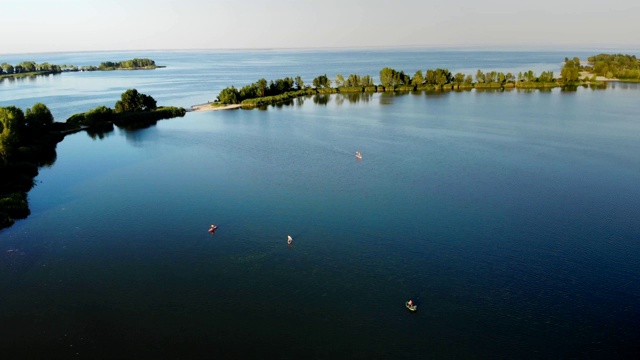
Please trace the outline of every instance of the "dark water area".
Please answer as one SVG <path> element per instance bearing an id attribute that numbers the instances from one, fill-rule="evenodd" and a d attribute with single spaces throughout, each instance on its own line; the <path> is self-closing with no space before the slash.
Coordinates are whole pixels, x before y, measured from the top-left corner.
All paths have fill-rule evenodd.
<path id="1" fill-rule="evenodd" d="M 137 131 L 116 130 L 93 138 L 84 133 L 69 135 L 58 146 L 56 163 L 41 170 L 36 187 L 28 194 L 32 215 L 0 233 L 0 350 L 10 358 L 275 358 L 280 359 L 549 358 L 635 359 L 640 355 L 640 196 L 639 85 L 614 83 L 603 89 L 578 88 L 574 91 L 477 91 L 433 93 L 338 95 L 297 99 L 288 105 L 260 109 L 192 113 Z M 365 53 L 339 52 L 306 69 L 319 56 L 301 52 L 269 52 L 262 63 L 257 57 L 234 53 L 205 71 L 202 59 L 181 53 L 138 54 L 169 67 L 148 72 L 77 73 L 11 85 L 0 83 L 1 106 L 27 104 L 23 94 L 40 91 L 54 102 L 42 101 L 62 116 L 85 106 L 94 107 L 107 98 L 115 102 L 125 83 L 172 105 L 187 106 L 202 102 L 231 82 L 240 85 L 263 78 L 300 75 L 307 79 L 316 68 L 331 77 L 332 72 L 376 75 L 381 67 L 426 69 L 439 62 L 451 69 L 491 68 L 490 56 L 504 60 L 503 54 L 468 53 L 469 60 L 454 60 L 463 53 L 428 55 L 409 51 L 391 56 L 382 67 Z M 133 55 L 92 53 L 59 55 L 60 61 L 81 66 L 79 54 L 88 59 L 125 60 Z M 540 53 L 520 60 L 547 67 L 565 57 Z M 410 298 L 419 305 L 412 314 L 403 305 Z M 495 70 L 506 69 L 516 61 L 495 62 Z M 172 65 L 186 76 L 172 80 Z M 213 236 L 206 231 L 213 222 L 220 227 Z M 199 70 L 212 76 L 196 81 Z"/>

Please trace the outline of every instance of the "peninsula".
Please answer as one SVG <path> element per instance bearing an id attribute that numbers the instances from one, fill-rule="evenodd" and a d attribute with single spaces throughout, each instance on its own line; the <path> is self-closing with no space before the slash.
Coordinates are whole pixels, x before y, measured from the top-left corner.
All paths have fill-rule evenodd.
<path id="1" fill-rule="evenodd" d="M 553 71 L 544 71 L 538 75 L 531 70 L 516 74 L 493 71 L 485 72 L 479 69 L 474 76 L 462 73 L 453 74 L 446 68 L 431 69 L 424 71 L 416 71 L 413 76 L 401 71 L 386 67 L 379 72 L 380 84 L 374 84 L 372 76 L 352 74 L 346 77 L 338 73 L 333 81 L 324 74 L 313 79 L 313 86 L 305 85 L 300 76 L 294 78 L 288 77 L 267 82 L 264 78 L 238 89 L 233 86 L 223 89 L 218 95 L 215 101 L 209 104 L 195 106 L 194 111 L 225 109 L 230 105 L 245 107 L 253 107 L 279 103 L 301 96 L 320 94 L 376 92 L 445 91 L 479 89 L 511 89 L 515 88 L 532 89 L 545 89 L 557 87 L 574 87 L 582 85 L 601 85 L 603 81 L 640 81 L 640 61 L 633 55 L 615 55 L 601 54 L 589 57 L 587 65 L 582 65 L 580 58 L 565 58 L 560 74 L 556 76 Z"/>

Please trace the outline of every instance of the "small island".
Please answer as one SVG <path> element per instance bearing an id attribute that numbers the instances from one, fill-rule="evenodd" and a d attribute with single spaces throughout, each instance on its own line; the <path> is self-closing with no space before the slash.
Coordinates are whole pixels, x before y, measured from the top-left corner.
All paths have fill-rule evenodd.
<path id="1" fill-rule="evenodd" d="M 66 72 L 100 71 L 123 70 L 150 70 L 165 67 L 156 65 L 154 60 L 143 58 L 134 58 L 134 59 L 116 62 L 106 61 L 97 66 L 85 66 L 79 67 L 72 65 L 60 65 L 50 64 L 46 62 L 39 64 L 33 61 L 24 61 L 16 65 L 12 65 L 5 62 L 0 65 L 0 80 L 7 78 L 18 78 L 34 76 L 58 74 Z"/>

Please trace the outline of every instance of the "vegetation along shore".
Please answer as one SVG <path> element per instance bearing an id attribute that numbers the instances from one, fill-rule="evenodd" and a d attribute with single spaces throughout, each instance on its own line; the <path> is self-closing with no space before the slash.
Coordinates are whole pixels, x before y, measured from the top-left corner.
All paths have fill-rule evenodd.
<path id="1" fill-rule="evenodd" d="M 300 77 L 279 79 L 268 82 L 264 78 L 238 89 L 232 86 L 221 90 L 215 102 L 191 106 L 191 111 L 207 111 L 262 106 L 284 102 L 298 97 L 319 94 L 375 92 L 443 91 L 481 89 L 507 89 L 511 88 L 542 89 L 557 87 L 573 87 L 590 84 L 600 84 L 599 79 L 621 81 L 640 81 L 640 62 L 635 56 L 599 54 L 588 58 L 588 63 L 584 66 L 578 58 L 566 59 L 558 77 L 550 70 L 537 75 L 532 71 L 521 72 L 517 74 L 478 70 L 474 76 L 460 73 L 453 74 L 447 69 L 440 68 L 433 70 L 417 71 L 412 75 L 386 67 L 379 72 L 380 84 L 375 84 L 370 75 L 361 76 L 352 74 L 347 77 L 338 74 L 332 81 L 324 74 L 313 79 L 312 86 L 306 85 Z M 185 116 L 186 110 L 180 107 L 159 107 L 151 96 L 139 93 L 135 88 L 124 91 L 112 110 L 106 106 L 100 106 L 86 112 L 72 115 L 64 122 L 56 122 L 46 105 L 37 103 L 25 111 L 13 106 L 0 107 L 0 229 L 11 226 L 16 219 L 26 218 L 30 213 L 27 201 L 27 193 L 33 186 L 39 167 L 53 164 L 56 157 L 55 146 L 67 134 L 83 130 L 93 137 L 100 137 L 113 129 L 114 125 L 127 130 L 133 130 L 154 125 L 158 120 Z M 26 62 L 13 66 L 3 63 L 1 76 L 12 76 L 38 73 L 42 74 L 69 71 L 131 69 L 150 69 L 156 67 L 155 62 L 149 59 L 134 59 L 118 63 L 104 62 L 99 67 L 79 68 Z"/>
<path id="2" fill-rule="evenodd" d="M 416 71 L 413 76 L 391 68 L 384 68 L 379 72 L 380 84 L 375 84 L 369 74 L 363 76 L 352 74 L 346 77 L 338 73 L 333 81 L 323 74 L 313 79 L 313 86 L 306 85 L 300 77 L 280 79 L 269 81 L 262 79 L 238 89 L 233 86 L 223 89 L 210 106 L 199 105 L 198 110 L 212 110 L 224 105 L 238 104 L 244 107 L 262 106 L 282 102 L 301 96 L 319 94 L 367 92 L 428 91 L 440 91 L 482 89 L 507 89 L 511 88 L 540 89 L 559 87 L 573 87 L 581 85 L 600 84 L 604 81 L 640 81 L 640 62 L 634 55 L 610 54 L 600 54 L 588 58 L 588 65 L 582 65 L 579 58 L 565 58 L 564 64 L 558 77 L 551 71 L 545 71 L 538 75 L 531 70 L 517 74 L 478 70 L 475 75 L 461 73 L 452 74 L 448 69 L 438 68 L 434 70 Z"/>
<path id="3" fill-rule="evenodd" d="M 85 129 L 91 137 L 100 137 L 113 130 L 114 125 L 127 130 L 132 130 L 154 125 L 158 120 L 184 116 L 186 112 L 185 108 L 171 107 L 158 107 L 155 100 L 150 96 L 139 93 L 135 88 L 124 91 L 113 109 L 105 106 L 101 106 L 86 112 L 72 115 L 64 122 L 55 122 L 53 117 L 47 106 L 37 102 L 32 108 L 26 109 L 26 113 L 14 106 L 0 107 L 0 229 L 11 226 L 16 219 L 26 218 L 30 213 L 27 201 L 27 193 L 34 185 L 34 180 L 38 173 L 39 167 L 54 164 L 56 157 L 55 149 L 58 142 L 63 141 L 64 135 Z"/>
<path id="4" fill-rule="evenodd" d="M 154 60 L 143 58 L 134 58 L 134 59 L 116 62 L 106 61 L 97 66 L 83 66 L 79 67 L 72 65 L 58 65 L 47 63 L 38 64 L 33 61 L 24 61 L 14 65 L 4 62 L 0 66 L 0 80 L 10 78 L 18 78 L 32 76 L 58 74 L 65 72 L 92 71 L 127 70 L 149 70 L 164 67 L 156 65 Z"/>

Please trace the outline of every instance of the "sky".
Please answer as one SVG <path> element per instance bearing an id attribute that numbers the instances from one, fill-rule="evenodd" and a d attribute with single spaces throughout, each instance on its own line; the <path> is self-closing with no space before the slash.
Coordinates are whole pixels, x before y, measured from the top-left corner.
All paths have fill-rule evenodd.
<path id="1" fill-rule="evenodd" d="M 640 49 L 640 0 L 538 0 L 534 1 L 496 0 L 264 0 L 0 0 L 0 54 L 52 52 L 119 50 L 218 49 L 261 49 L 402 47 L 540 49 L 586 49 L 601 48 Z"/>

